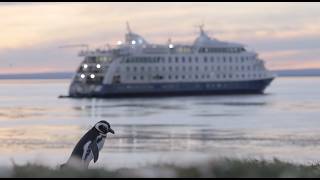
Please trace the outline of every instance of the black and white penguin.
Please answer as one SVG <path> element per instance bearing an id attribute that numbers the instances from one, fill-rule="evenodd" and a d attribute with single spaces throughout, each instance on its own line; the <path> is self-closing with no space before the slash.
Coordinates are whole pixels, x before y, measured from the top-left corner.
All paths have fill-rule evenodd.
<path id="1" fill-rule="evenodd" d="M 80 140 L 76 145 L 69 159 L 65 164 L 61 165 L 61 168 L 67 167 L 76 168 L 87 169 L 89 165 L 93 158 L 95 164 L 97 161 L 99 156 L 99 152 L 102 148 L 103 146 L 108 133 L 110 133 L 114 134 L 114 132 L 111 128 L 110 124 L 106 121 L 102 120 L 95 124 L 93 128 L 88 131 Z"/>

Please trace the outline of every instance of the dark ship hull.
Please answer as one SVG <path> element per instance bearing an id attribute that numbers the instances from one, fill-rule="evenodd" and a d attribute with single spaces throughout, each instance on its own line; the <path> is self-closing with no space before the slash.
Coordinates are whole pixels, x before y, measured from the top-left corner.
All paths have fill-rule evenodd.
<path id="1" fill-rule="evenodd" d="M 266 79 L 245 81 L 221 82 L 203 82 L 181 83 L 165 83 L 143 84 L 123 84 L 101 85 L 82 85 L 79 83 L 73 83 L 70 88 L 69 97 L 96 97 L 107 98 L 130 97 L 146 97 L 169 96 L 176 96 L 199 95 L 210 95 L 243 94 L 263 94 L 267 86 L 272 82 L 274 78 L 270 78 Z"/>

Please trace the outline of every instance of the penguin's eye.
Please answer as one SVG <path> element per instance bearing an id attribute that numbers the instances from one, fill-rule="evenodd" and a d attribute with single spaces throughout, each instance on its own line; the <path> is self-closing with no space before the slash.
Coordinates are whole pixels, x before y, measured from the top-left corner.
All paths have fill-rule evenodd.
<path id="1" fill-rule="evenodd" d="M 107 133 L 108 131 L 108 127 L 102 124 L 103 125 L 99 125 L 98 127 L 98 131 L 99 131 L 103 133 Z"/>
<path id="2" fill-rule="evenodd" d="M 104 130 L 107 129 L 109 128 L 103 125 L 101 125 L 100 128 Z"/>

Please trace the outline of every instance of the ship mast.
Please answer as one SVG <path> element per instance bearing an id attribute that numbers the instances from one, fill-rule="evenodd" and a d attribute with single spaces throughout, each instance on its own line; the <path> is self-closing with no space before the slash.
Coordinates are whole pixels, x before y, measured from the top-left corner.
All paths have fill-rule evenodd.
<path id="1" fill-rule="evenodd" d="M 133 34 L 132 33 L 128 20 L 126 23 L 127 30 L 129 34 Z"/>

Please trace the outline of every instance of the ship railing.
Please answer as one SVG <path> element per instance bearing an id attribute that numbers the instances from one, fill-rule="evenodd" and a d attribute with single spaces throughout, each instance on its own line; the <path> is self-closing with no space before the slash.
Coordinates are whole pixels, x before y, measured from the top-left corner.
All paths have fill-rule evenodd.
<path id="1" fill-rule="evenodd" d="M 110 54 L 112 54 L 112 51 L 103 49 L 97 49 L 95 50 L 83 50 L 78 53 L 79 56 L 98 56 L 105 55 L 103 56 Z"/>

